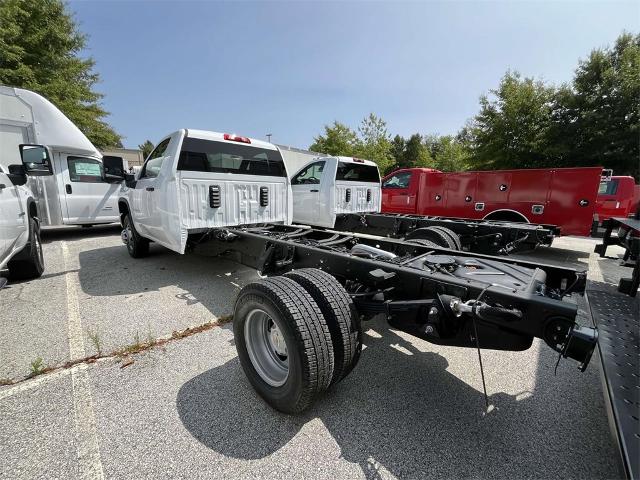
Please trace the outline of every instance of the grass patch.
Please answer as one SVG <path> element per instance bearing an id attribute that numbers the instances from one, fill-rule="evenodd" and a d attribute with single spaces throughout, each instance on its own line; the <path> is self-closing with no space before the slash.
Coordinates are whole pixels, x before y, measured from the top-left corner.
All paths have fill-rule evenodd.
<path id="1" fill-rule="evenodd" d="M 98 330 L 93 331 L 91 330 L 87 332 L 87 334 L 94 347 L 99 357 L 102 353 L 102 344 L 100 336 Z"/>
<path id="2" fill-rule="evenodd" d="M 46 368 L 42 358 L 41 357 L 37 357 L 36 359 L 31 362 L 30 367 L 31 372 L 30 373 L 30 377 L 34 377 L 39 375 L 45 372 Z"/>

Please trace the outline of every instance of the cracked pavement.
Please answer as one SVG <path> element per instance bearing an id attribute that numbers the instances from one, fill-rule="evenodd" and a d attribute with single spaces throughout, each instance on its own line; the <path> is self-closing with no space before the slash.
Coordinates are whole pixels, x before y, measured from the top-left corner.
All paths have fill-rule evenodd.
<path id="1" fill-rule="evenodd" d="M 0 388 L 0 478 L 446 478 L 619 478 L 604 407 L 596 357 L 585 374 L 577 373 L 576 364 L 564 360 L 553 377 L 556 355 L 538 341 L 526 352 L 482 352 L 492 411 L 486 415 L 476 350 L 436 346 L 388 328 L 380 318 L 366 324 L 365 348 L 357 369 L 302 416 L 287 416 L 273 411 L 252 391 L 239 365 L 229 323 L 136 355 L 128 366 L 114 358 L 76 366 Z M 157 338 L 231 314 L 238 287 L 258 277 L 255 271 L 224 259 L 179 255 L 153 245 L 149 259 L 131 260 L 114 227 L 46 231 L 43 236 L 46 270 L 41 280 L 11 284 L 0 292 L 0 379 L 26 377 L 32 361 L 41 356 L 46 365 L 56 365 L 86 355 L 116 350 L 134 342 Z M 592 258 L 594 240 L 562 238 L 553 247 L 523 255 L 542 263 L 561 263 L 598 269 L 592 274 L 617 283 L 615 261 Z"/>

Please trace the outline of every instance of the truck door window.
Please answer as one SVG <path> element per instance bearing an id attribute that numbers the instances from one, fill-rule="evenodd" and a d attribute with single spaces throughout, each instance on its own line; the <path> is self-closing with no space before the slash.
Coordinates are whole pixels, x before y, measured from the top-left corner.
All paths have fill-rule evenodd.
<path id="1" fill-rule="evenodd" d="M 294 176 L 292 180 L 292 185 L 303 184 L 319 184 L 324 167 L 326 161 L 320 161 L 311 164 Z"/>
<path id="2" fill-rule="evenodd" d="M 345 181 L 353 181 L 364 182 L 379 183 L 380 181 L 379 173 L 377 167 L 373 165 L 367 165 L 359 163 L 339 162 L 338 165 L 336 175 L 336 180 Z"/>
<path id="3" fill-rule="evenodd" d="M 409 187 L 410 180 L 412 174 L 409 172 L 400 172 L 400 173 L 393 175 L 383 182 L 382 188 L 386 188 L 405 189 Z"/>
<path id="4" fill-rule="evenodd" d="M 162 167 L 166 150 L 170 142 L 171 138 L 168 138 L 163 141 L 151 152 L 142 168 L 139 178 L 153 178 L 157 177 Z"/>
<path id="5" fill-rule="evenodd" d="M 283 159 L 279 151 L 241 144 L 184 137 L 177 169 L 185 171 L 214 172 L 266 176 L 286 177 L 286 172 Z"/>
<path id="6" fill-rule="evenodd" d="M 95 159 L 82 157 L 68 156 L 67 160 L 69 176 L 71 182 L 92 183 L 104 183 L 103 176 L 103 168 L 102 163 Z"/>

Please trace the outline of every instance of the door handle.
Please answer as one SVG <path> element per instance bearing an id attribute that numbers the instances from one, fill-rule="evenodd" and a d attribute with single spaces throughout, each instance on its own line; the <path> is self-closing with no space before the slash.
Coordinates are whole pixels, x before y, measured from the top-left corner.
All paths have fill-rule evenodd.
<path id="1" fill-rule="evenodd" d="M 146 191 L 153 191 L 156 189 L 153 187 L 146 187 Z"/>
<path id="2" fill-rule="evenodd" d="M 4 184 L 0 184 L 0 190 L 6 188 L 6 185 Z"/>
<path id="3" fill-rule="evenodd" d="M 67 194 L 71 194 L 72 193 L 72 189 L 71 185 L 67 184 L 66 183 L 65 188 Z"/>
<path id="4" fill-rule="evenodd" d="M 311 189 L 310 192 L 319 192 L 319 190 L 317 189 Z"/>

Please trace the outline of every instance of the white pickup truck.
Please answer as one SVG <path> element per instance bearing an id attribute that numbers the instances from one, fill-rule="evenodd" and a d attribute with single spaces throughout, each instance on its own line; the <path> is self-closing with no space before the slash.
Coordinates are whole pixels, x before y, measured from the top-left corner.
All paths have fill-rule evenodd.
<path id="1" fill-rule="evenodd" d="M 267 142 L 225 133 L 183 129 L 166 136 L 150 154 L 135 180 L 129 178 L 119 200 L 119 208 L 123 226 L 123 238 L 132 256 L 139 257 L 147 253 L 150 240 L 179 253 L 184 253 L 190 235 L 201 234 L 213 228 L 266 223 L 290 224 L 294 222 L 309 225 L 333 227 L 337 213 L 379 211 L 381 195 L 378 168 L 373 162 L 345 157 L 325 157 L 316 159 L 289 179 L 285 162 L 278 147 Z M 105 169 L 112 170 L 111 161 L 105 160 Z"/>
<path id="2" fill-rule="evenodd" d="M 25 185 L 28 179 L 23 165 L 10 165 L 7 169 L 0 164 L 0 270 L 8 269 L 9 277 L 13 280 L 19 280 L 35 278 L 41 276 L 44 270 L 44 264 L 42 248 L 40 238 L 40 226 L 36 201 L 31 191 Z M 5 279 L 0 279 L 0 283 L 6 283 Z"/>

